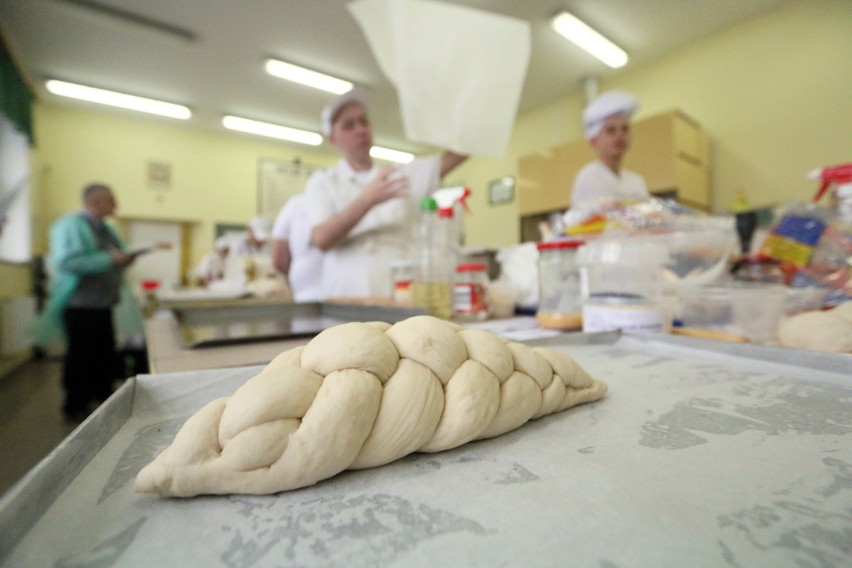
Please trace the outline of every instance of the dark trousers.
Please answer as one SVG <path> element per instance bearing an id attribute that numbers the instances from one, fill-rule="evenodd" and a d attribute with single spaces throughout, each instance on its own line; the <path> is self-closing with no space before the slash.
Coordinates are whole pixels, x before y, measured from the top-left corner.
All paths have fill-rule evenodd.
<path id="1" fill-rule="evenodd" d="M 64 362 L 63 377 L 63 385 L 65 393 L 64 413 L 71 414 L 88 411 L 91 404 L 99 404 L 111 395 L 113 381 L 119 377 L 114 333 L 111 309 L 66 308 L 63 315 L 67 339 L 67 349 Z"/>

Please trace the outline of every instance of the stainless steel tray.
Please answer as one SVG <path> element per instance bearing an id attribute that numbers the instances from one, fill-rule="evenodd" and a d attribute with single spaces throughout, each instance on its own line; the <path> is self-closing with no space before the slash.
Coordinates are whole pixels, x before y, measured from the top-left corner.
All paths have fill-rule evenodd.
<path id="1" fill-rule="evenodd" d="M 426 312 L 422 309 L 385 306 L 326 303 L 278 303 L 237 305 L 232 303 L 218 306 L 195 306 L 190 304 L 171 308 L 176 320 L 183 346 L 189 348 L 211 347 L 241 343 L 256 342 L 314 336 L 328 327 L 354 321 L 384 321 L 392 323 Z"/>
<path id="2" fill-rule="evenodd" d="M 306 489 L 270 496 L 235 496 L 166 500 L 131 492 L 134 474 L 170 442 L 179 426 L 205 402 L 231 394 L 261 366 L 143 376 L 125 384 L 105 405 L 0 500 L 0 566 L 282 566 L 632 566 L 835 566 L 849 564 L 852 493 L 852 357 L 785 349 L 725 344 L 670 335 L 569 334 L 535 342 L 568 352 L 593 375 L 607 381 L 611 390 L 602 401 L 536 420 L 506 435 L 437 454 L 414 454 L 380 468 L 347 472 Z"/>

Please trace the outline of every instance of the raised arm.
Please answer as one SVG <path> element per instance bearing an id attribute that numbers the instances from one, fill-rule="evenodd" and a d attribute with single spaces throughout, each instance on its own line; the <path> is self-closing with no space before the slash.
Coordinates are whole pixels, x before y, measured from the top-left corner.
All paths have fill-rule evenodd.
<path id="1" fill-rule="evenodd" d="M 388 200 L 404 195 L 409 183 L 407 178 L 393 175 L 395 171 L 394 166 L 385 166 L 365 188 L 359 196 L 339 212 L 313 228 L 311 238 L 311 244 L 321 250 L 326 251 L 343 241 L 349 233 L 368 212 L 376 205 Z"/>
<path id="2" fill-rule="evenodd" d="M 276 268 L 283 276 L 289 280 L 288 275 L 292 258 L 289 246 L 289 241 L 282 239 L 273 239 L 271 245 L 271 256 L 273 263 Z"/>
<path id="3" fill-rule="evenodd" d="M 454 169 L 468 159 L 468 156 L 449 151 L 445 151 L 441 156 L 441 165 L 440 174 L 442 177 Z"/>

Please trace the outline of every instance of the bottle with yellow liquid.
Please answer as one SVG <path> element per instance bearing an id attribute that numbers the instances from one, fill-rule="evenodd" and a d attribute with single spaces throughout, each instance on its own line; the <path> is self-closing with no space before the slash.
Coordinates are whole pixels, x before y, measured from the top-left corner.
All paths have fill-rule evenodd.
<path id="1" fill-rule="evenodd" d="M 449 319 L 452 313 L 453 297 L 453 273 L 454 269 L 450 247 L 450 237 L 438 222 L 437 204 L 434 198 L 426 196 L 420 203 L 421 214 L 417 228 L 415 248 L 416 252 L 415 264 L 416 272 L 412 288 L 414 306 L 425 308 L 430 315 L 444 319 Z"/>

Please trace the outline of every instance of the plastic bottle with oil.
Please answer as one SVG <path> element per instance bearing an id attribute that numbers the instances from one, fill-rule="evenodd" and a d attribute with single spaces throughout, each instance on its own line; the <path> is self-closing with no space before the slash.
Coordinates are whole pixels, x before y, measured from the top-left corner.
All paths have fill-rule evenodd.
<path id="1" fill-rule="evenodd" d="M 428 314 L 443 319 L 448 319 L 452 316 L 453 298 L 453 274 L 454 268 L 449 240 L 450 236 L 438 222 L 437 204 L 434 198 L 426 196 L 420 203 L 421 212 L 416 234 L 416 272 L 412 288 L 414 306 L 425 308 Z"/>

